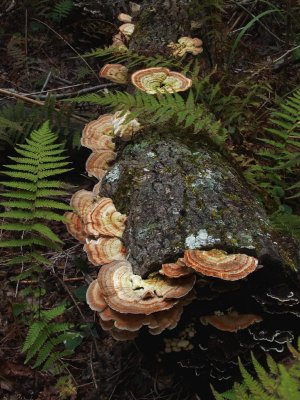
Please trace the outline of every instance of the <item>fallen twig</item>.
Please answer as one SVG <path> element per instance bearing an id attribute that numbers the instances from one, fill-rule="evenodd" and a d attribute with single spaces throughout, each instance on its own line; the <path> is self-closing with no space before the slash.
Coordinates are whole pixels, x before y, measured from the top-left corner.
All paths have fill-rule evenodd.
<path id="1" fill-rule="evenodd" d="M 42 106 L 46 103 L 45 102 L 27 97 L 18 93 L 9 91 L 9 90 L 4 89 L 0 89 L 0 94 L 2 94 L 14 97 L 22 100 L 25 102 L 26 102 L 37 105 Z M 88 120 L 84 118 L 74 114 L 71 114 L 71 118 L 78 120 L 87 124 Z M 55 111 L 61 111 L 61 109 L 57 107 L 54 107 Z"/>

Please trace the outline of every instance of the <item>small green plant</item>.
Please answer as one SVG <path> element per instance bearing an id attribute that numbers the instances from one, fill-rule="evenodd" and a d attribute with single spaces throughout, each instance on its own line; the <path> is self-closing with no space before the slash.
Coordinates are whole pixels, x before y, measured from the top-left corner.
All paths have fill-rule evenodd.
<path id="1" fill-rule="evenodd" d="M 298 351 L 289 344 L 289 348 L 294 358 L 287 366 L 278 362 L 278 365 L 270 355 L 267 356 L 267 360 L 268 370 L 263 367 L 252 354 L 252 361 L 257 377 L 253 377 L 246 369 L 239 359 L 239 365 L 241 373 L 243 379 L 242 383 L 235 383 L 231 391 L 221 394 L 217 393 L 213 388 L 213 392 L 216 400 L 299 400 L 300 392 L 300 339 L 298 339 Z"/>
<path id="2" fill-rule="evenodd" d="M 26 355 L 25 363 L 27 363 L 35 357 L 33 368 L 53 369 L 53 373 L 59 373 L 64 369 L 65 365 L 63 361 L 63 357 L 71 354 L 73 352 L 67 349 L 57 350 L 60 348 L 64 348 L 64 342 L 69 338 L 69 331 L 72 327 L 71 324 L 64 322 L 56 322 L 55 319 L 63 315 L 66 310 L 66 305 L 60 305 L 49 310 L 38 310 L 33 316 L 22 350 Z"/>
<path id="3" fill-rule="evenodd" d="M 71 326 L 66 323 L 55 322 L 54 319 L 64 313 L 66 306 L 62 305 L 49 310 L 41 310 L 40 305 L 41 298 L 45 292 L 40 280 L 42 272 L 49 266 L 50 262 L 43 252 L 48 251 L 55 251 L 60 250 L 62 242 L 53 229 L 49 227 L 50 221 L 62 222 L 65 218 L 59 213 L 71 208 L 57 198 L 68 195 L 67 187 L 62 181 L 51 179 L 71 170 L 62 145 L 55 142 L 58 136 L 49 129 L 49 123 L 45 122 L 38 130 L 32 132 L 26 143 L 17 145 L 15 149 L 19 156 L 9 157 L 14 163 L 3 166 L 7 169 L 1 173 L 9 179 L 1 182 L 5 189 L 1 194 L 2 200 L 0 204 L 5 210 L 0 216 L 6 221 L 0 225 L 0 229 L 4 232 L 3 239 L 0 243 L 0 248 L 10 249 L 16 254 L 12 257 L 8 256 L 4 263 L 7 265 L 20 267 L 21 271 L 11 280 L 16 281 L 29 279 L 32 283 L 18 294 L 23 297 L 29 296 L 39 301 L 30 301 L 31 310 L 23 322 L 30 325 L 23 349 L 26 354 L 26 363 L 36 356 L 34 367 L 51 368 L 56 371 L 63 365 L 61 358 L 66 354 L 66 350 L 61 351 L 56 349 L 61 347 Z M 27 310 L 29 303 L 15 304 L 13 311 L 17 315 Z"/>
<path id="4" fill-rule="evenodd" d="M 276 227 L 297 236 L 299 235 L 300 226 L 298 217 L 291 212 L 291 208 L 285 204 L 288 200 L 292 206 L 293 199 L 300 197 L 299 167 L 300 163 L 300 90 L 296 90 L 293 95 L 284 100 L 280 101 L 277 108 L 271 114 L 269 125 L 266 129 L 268 136 L 260 139 L 266 145 L 263 150 L 258 151 L 257 155 L 260 157 L 255 164 L 251 166 L 245 173 L 246 178 L 257 187 L 267 193 L 274 201 L 278 209 L 272 218 Z"/>

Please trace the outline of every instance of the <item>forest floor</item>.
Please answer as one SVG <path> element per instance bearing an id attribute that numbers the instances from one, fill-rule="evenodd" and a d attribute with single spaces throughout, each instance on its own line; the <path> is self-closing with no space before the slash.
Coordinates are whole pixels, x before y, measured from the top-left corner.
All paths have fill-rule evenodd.
<path id="1" fill-rule="evenodd" d="M 39 283 L 24 279 L 16 282 L 14 278 L 22 269 L 18 266 L 13 267 L 5 263 L 15 254 L 11 249 L 1 249 L 3 262 L 0 272 L 0 400 L 54 400 L 58 399 L 85 400 L 157 400 L 161 399 L 200 400 L 199 391 L 181 384 L 176 368 L 165 370 L 159 360 L 159 352 L 147 362 L 147 355 L 152 349 L 143 349 L 143 345 L 153 346 L 153 351 L 163 351 L 163 342 L 148 339 L 125 343 L 117 343 L 99 327 L 96 316 L 85 303 L 85 294 L 87 286 L 96 275 L 96 271 L 87 262 L 80 245 L 66 231 L 62 224 L 52 222 L 51 226 L 64 243 L 62 252 L 49 251 L 44 253 L 52 263 L 40 274 Z M 2 22 L 0 30 L 0 118 L 11 115 L 22 128 L 14 137 L 0 142 L 0 162 L 5 164 L 13 153 L 13 147 L 22 137 L 22 132 L 35 128 L 46 119 L 52 120 L 66 144 L 74 168 L 64 179 L 73 185 L 72 192 L 84 188 L 90 189 L 93 181 L 84 174 L 84 165 L 88 152 L 79 148 L 80 134 L 84 124 L 106 111 L 101 107 L 84 103 L 74 106 L 62 101 L 81 93 L 90 93 L 100 89 L 109 90 L 112 84 L 98 77 L 98 72 L 103 63 L 101 59 L 83 58 L 82 55 L 94 48 L 110 45 L 112 34 L 117 30 L 116 15 L 120 8 L 97 17 L 74 8 L 65 16 L 56 16 L 51 10 L 51 0 L 44 3 L 50 7 L 43 9 L 33 3 L 27 6 L 25 1 L 20 1 L 10 10 L 8 1 L 4 1 L 4 9 L 0 11 Z M 272 88 L 262 101 L 251 104 L 239 122 L 241 130 L 229 140 L 228 146 L 239 169 L 243 170 L 252 164 L 259 145 L 256 134 L 267 118 L 267 112 L 259 112 L 272 106 L 275 95 L 287 95 L 299 82 L 299 58 L 295 61 L 288 52 L 285 58 L 281 56 L 290 48 L 289 39 L 274 48 L 273 41 L 278 29 L 283 29 L 278 21 L 269 19 L 265 25 L 250 31 L 240 46 L 238 56 L 231 82 L 224 85 L 224 91 L 228 94 L 237 83 L 243 80 Z M 29 321 L 29 313 L 24 311 L 24 301 L 37 308 L 50 309 L 57 304 L 66 303 L 68 308 L 59 321 L 74 324 L 71 345 L 74 353 L 65 359 L 66 371 L 56 376 L 50 371 L 34 369 L 30 363 L 24 365 L 25 357 L 22 351 Z M 233 7 L 224 13 L 219 34 L 226 32 L 229 37 L 236 38 L 236 33 L 252 19 L 243 8 Z M 42 288 L 43 295 L 32 296 L 25 300 L 18 294 L 31 285 Z M 219 81 L 225 74 L 221 65 L 212 79 Z M 57 97 L 54 103 L 47 106 L 47 94 L 55 93 Z M 238 93 L 241 97 L 246 96 L 248 88 L 242 86 Z M 267 206 L 272 212 L 277 207 L 272 198 Z M 262 198 L 268 197 L 262 188 L 257 188 Z M 31 112 L 32 107 L 36 109 L 34 122 Z M 1 238 L 7 240 L 7 234 L 3 232 Z M 294 201 L 288 205 L 298 207 Z M 231 38 L 228 48 L 233 45 Z"/>

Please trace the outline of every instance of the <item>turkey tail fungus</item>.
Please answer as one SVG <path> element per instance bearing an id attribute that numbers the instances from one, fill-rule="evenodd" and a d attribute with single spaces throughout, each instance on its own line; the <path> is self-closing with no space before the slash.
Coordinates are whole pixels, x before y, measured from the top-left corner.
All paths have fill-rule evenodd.
<path id="1" fill-rule="evenodd" d="M 225 142 L 220 114 L 206 110 L 204 116 L 196 114 L 194 120 L 202 126 L 197 130 L 191 120 L 179 112 L 165 123 L 163 112 L 153 125 L 140 112 L 140 122 L 135 119 L 137 113 L 133 106 L 132 116 L 118 104 L 111 114 L 106 114 L 87 124 L 84 129 L 81 144 L 93 151 L 85 164 L 88 175 L 99 180 L 93 192 L 80 191 L 70 200 L 75 213 L 66 213 L 67 227 L 70 233 L 84 243 L 84 248 L 91 263 L 99 267 L 98 277 L 88 287 L 86 298 L 91 309 L 98 313 L 101 327 L 117 340 L 141 340 L 139 351 L 155 362 L 155 371 L 160 372 L 158 365 L 167 355 L 172 376 L 180 368 L 179 377 L 193 377 L 198 398 L 211 399 L 205 393 L 198 396 L 199 387 L 207 387 L 210 380 L 230 382 L 239 355 L 245 365 L 251 361 L 250 350 L 274 352 L 282 356 L 285 344 L 292 340 L 297 327 L 292 332 L 286 326 L 300 317 L 298 291 L 290 288 L 299 284 L 294 273 L 299 265 L 299 242 L 275 230 L 252 188 L 218 146 Z M 149 98 L 149 104 L 160 104 L 159 100 L 177 99 L 179 106 L 188 104 L 197 94 L 199 87 L 186 65 L 194 65 L 199 79 L 209 76 L 213 69 L 213 60 L 208 61 L 209 43 L 203 52 L 202 41 L 197 37 L 208 28 L 197 25 L 200 14 L 194 10 L 195 1 L 164 1 L 150 0 L 142 3 L 139 15 L 134 15 L 134 26 L 129 15 L 120 14 L 119 20 L 124 23 L 113 39 L 118 61 L 130 58 L 130 51 L 142 57 L 182 57 L 188 63 L 175 59 L 146 68 L 147 64 L 127 63 L 136 67 L 133 73 L 121 64 L 107 64 L 101 69 L 100 76 L 129 86 L 128 99 L 140 90 L 146 93 L 134 99 Z M 168 346 L 168 355 L 160 351 L 163 339 L 155 336 L 163 332 L 163 338 L 178 344 Z M 189 326 L 184 338 L 176 341 L 179 329 Z M 180 384 L 189 384 L 189 380 L 181 379 Z M 147 109 L 143 104 L 135 107 L 145 109 L 147 118 Z M 167 331 L 176 327 L 180 319 L 180 326 L 172 332 Z M 202 125 L 202 117 L 211 122 Z M 275 322 L 270 318 L 274 314 L 278 317 Z"/>

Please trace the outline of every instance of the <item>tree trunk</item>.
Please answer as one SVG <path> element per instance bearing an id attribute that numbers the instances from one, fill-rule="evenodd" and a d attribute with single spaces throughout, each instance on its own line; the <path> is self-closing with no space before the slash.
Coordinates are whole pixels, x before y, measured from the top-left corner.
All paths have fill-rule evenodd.
<path id="1" fill-rule="evenodd" d="M 118 210 L 128 215 L 125 233 L 123 237 L 135 273 L 145 276 L 158 269 L 162 263 L 171 262 L 182 256 L 185 249 L 205 249 L 218 248 L 234 253 L 242 252 L 258 257 L 260 263 L 266 266 L 285 265 L 295 269 L 298 256 L 296 246 L 292 241 L 274 233 L 271 228 L 264 210 L 244 180 L 218 152 L 203 145 L 203 138 L 192 134 L 180 134 L 179 129 L 170 125 L 144 129 L 144 133 L 127 146 L 112 169 L 104 178 L 101 194 L 112 198 Z M 191 29 L 191 15 L 196 18 L 191 9 L 189 1 L 167 0 L 163 2 L 152 0 L 145 3 L 135 21 L 136 27 L 133 37 L 130 41 L 130 48 L 143 55 L 152 56 L 158 54 L 168 57 L 168 43 L 175 42 L 182 36 L 194 35 Z"/>

